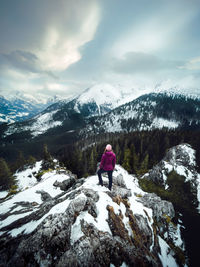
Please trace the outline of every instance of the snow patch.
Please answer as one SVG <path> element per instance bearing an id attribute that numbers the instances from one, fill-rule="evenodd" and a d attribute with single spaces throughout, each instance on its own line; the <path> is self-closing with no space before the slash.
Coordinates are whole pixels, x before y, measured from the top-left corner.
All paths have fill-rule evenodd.
<path id="1" fill-rule="evenodd" d="M 0 199 L 6 197 L 8 193 L 8 191 L 0 191 Z"/>
<path id="2" fill-rule="evenodd" d="M 161 250 L 161 254 L 159 254 L 159 257 L 163 265 L 163 267 L 178 267 L 178 266 L 175 260 L 171 254 L 170 253 L 170 248 L 166 242 L 159 236 L 158 235 L 158 239 Z"/>
<path id="3" fill-rule="evenodd" d="M 15 176 L 17 181 L 17 183 L 19 190 L 24 190 L 26 188 L 31 187 L 37 183 L 38 183 L 38 180 L 35 178 L 33 173 L 38 173 L 42 166 L 42 161 L 39 161 L 38 163 L 37 161 L 33 167 L 34 168 L 28 168 L 25 170 L 20 172 L 16 172 Z"/>
<path id="4" fill-rule="evenodd" d="M 53 128 L 57 126 L 61 126 L 62 124 L 62 122 L 60 121 L 56 121 L 53 119 L 53 115 L 58 112 L 56 110 L 54 111 L 40 115 L 39 115 L 35 118 L 36 120 L 33 124 L 33 125 L 25 127 L 25 130 L 30 130 L 32 135 L 34 136 L 34 137 L 43 133 L 47 131 L 48 129 Z"/>
<path id="5" fill-rule="evenodd" d="M 152 125 L 150 126 L 154 128 L 158 128 L 160 129 L 164 127 L 174 129 L 178 127 L 179 126 L 179 122 L 171 120 L 169 120 L 162 118 L 155 118 L 153 121 Z"/>

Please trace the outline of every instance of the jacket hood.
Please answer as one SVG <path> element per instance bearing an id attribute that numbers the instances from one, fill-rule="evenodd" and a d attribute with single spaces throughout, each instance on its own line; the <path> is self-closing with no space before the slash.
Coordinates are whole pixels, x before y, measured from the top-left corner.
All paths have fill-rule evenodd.
<path id="1" fill-rule="evenodd" d="M 109 156 L 112 156 L 114 153 L 111 151 L 106 151 L 105 154 Z"/>

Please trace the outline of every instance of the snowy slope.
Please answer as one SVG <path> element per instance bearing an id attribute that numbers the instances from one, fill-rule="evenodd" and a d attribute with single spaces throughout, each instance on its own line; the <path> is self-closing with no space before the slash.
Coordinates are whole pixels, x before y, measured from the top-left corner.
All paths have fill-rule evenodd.
<path id="1" fill-rule="evenodd" d="M 132 101 L 113 110 L 107 114 L 101 117 L 97 118 L 95 122 L 93 120 L 92 124 L 88 124 L 86 128 L 81 130 L 81 132 L 85 137 L 85 133 L 89 135 L 107 132 L 126 132 L 148 130 L 157 129 L 161 129 L 164 127 L 170 129 L 182 128 L 185 129 L 200 129 L 200 98 L 192 98 L 181 95 L 166 93 L 161 93 L 157 94 L 153 93 L 151 94 L 144 95 Z"/>
<path id="2" fill-rule="evenodd" d="M 42 266 L 63 266 L 64 262 L 75 263 L 79 266 L 90 266 L 96 262 L 97 266 L 104 266 L 110 264 L 114 266 L 131 266 L 138 264 L 160 266 L 168 266 L 179 266 L 174 256 L 174 252 L 170 242 L 184 251 L 184 245 L 180 235 L 179 227 L 165 220 L 165 216 L 174 217 L 174 209 L 171 203 L 162 200 L 154 194 L 147 194 L 140 189 L 136 178 L 129 174 L 118 164 L 113 174 L 113 187 L 111 192 L 107 189 L 108 179 L 103 177 L 104 187 L 97 185 L 98 180 L 96 175 L 78 180 L 69 172 L 61 168 L 44 174 L 40 182 L 35 183 L 33 175 L 34 171 L 29 170 L 16 174 L 22 191 L 0 204 L 0 240 L 7 250 L 0 250 L 0 264 L 11 264 L 15 265 L 18 261 L 25 262 L 27 253 L 29 256 L 29 260 Z M 41 163 L 37 163 L 34 168 L 39 171 Z M 63 190 L 63 185 L 68 185 L 71 180 L 71 186 Z M 33 183 L 24 181 L 27 179 L 33 179 Z M 16 252 L 10 255 L 10 247 Z M 155 221 L 159 222 L 155 230 Z M 14 249 L 16 242 L 18 245 Z M 102 253 L 97 253 L 98 249 Z"/>
<path id="3" fill-rule="evenodd" d="M 111 85 L 112 84 L 102 83 L 101 84 L 97 84 L 89 88 L 82 93 L 77 97 L 77 102 L 81 104 L 87 104 L 85 103 L 95 102 L 98 106 L 105 105 L 109 105 L 111 109 L 116 108 L 116 107 L 131 101 L 136 98 L 138 97 L 138 87 L 137 89 L 130 87 L 125 87 L 119 84 Z"/>
<path id="4" fill-rule="evenodd" d="M 74 109 L 78 112 L 87 114 L 87 117 L 92 117 L 102 115 L 107 113 L 113 109 L 136 98 L 135 94 L 134 93 L 135 89 L 128 89 L 123 87 L 119 85 L 114 85 L 103 83 L 101 84 L 97 84 L 89 88 L 84 91 L 76 98 L 75 99 L 75 104 Z"/>
<path id="5" fill-rule="evenodd" d="M 89 88 L 85 91 L 77 98 L 77 102 L 78 102 L 81 104 L 85 104 L 91 102 L 96 102 L 99 106 L 104 104 L 108 104 L 114 107 L 117 105 L 117 101 L 119 100 L 121 95 L 119 91 L 113 86 L 108 84 L 99 84 Z"/>

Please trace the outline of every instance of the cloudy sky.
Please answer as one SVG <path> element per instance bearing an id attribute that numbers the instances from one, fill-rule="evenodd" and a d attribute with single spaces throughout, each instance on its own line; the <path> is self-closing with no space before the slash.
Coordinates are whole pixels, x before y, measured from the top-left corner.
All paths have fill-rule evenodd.
<path id="1" fill-rule="evenodd" d="M 100 83 L 120 84 L 125 87 L 129 86 L 141 88 L 147 87 L 151 88 L 160 83 L 170 86 L 180 86 L 192 90 L 200 88 L 200 0 L 101 0 L 36 0 L 32 1 L 22 0 L 0 0 L 0 95 L 11 95 L 18 91 L 35 96 L 43 95 L 48 96 L 58 95 L 67 96 L 80 92 L 88 87 Z"/>

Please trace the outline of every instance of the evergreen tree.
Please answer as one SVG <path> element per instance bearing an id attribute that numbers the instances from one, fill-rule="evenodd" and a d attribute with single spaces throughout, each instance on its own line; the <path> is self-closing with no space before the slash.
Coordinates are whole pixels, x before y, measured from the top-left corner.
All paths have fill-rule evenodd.
<path id="1" fill-rule="evenodd" d="M 43 149 L 43 159 L 44 159 L 42 164 L 42 168 L 46 170 L 51 169 L 55 168 L 54 167 L 54 164 L 53 159 L 51 155 L 48 150 L 48 148 L 46 144 L 44 144 Z"/>
<path id="2" fill-rule="evenodd" d="M 83 160 L 83 165 L 82 176 L 84 177 L 88 177 L 89 173 L 88 175 L 87 161 L 86 156 L 86 152 L 83 152 L 83 158 L 82 162 Z"/>
<path id="3" fill-rule="evenodd" d="M 25 159 L 22 151 L 18 151 L 18 155 L 16 160 L 14 164 L 13 170 L 15 171 L 19 169 L 22 170 L 23 170 L 25 163 L 26 165 L 26 161 Z"/>
<path id="4" fill-rule="evenodd" d="M 14 183 L 14 177 L 13 177 L 9 168 L 6 162 L 3 158 L 0 158 L 0 190 L 6 190 L 10 188 Z"/>
<path id="5" fill-rule="evenodd" d="M 121 153 L 119 145 L 119 143 L 117 142 L 114 153 L 116 154 L 116 159 L 118 165 L 120 162 L 120 157 Z"/>
<path id="6" fill-rule="evenodd" d="M 83 160 L 83 154 L 81 150 L 76 150 L 75 156 L 76 162 L 75 166 L 77 170 L 76 173 L 78 177 L 81 177 L 83 174 L 84 163 Z"/>
<path id="7" fill-rule="evenodd" d="M 131 156 L 132 166 L 132 172 L 137 174 L 138 172 L 138 167 L 139 159 L 136 153 L 134 144 L 131 144 L 131 154 L 132 158 Z"/>
<path id="8" fill-rule="evenodd" d="M 95 172 L 96 170 L 96 164 L 97 156 L 96 147 L 93 147 L 90 155 L 89 164 L 89 173 L 91 173 L 91 174 Z"/>
<path id="9" fill-rule="evenodd" d="M 36 163 L 36 159 L 32 156 L 30 155 L 27 161 L 28 164 L 33 165 Z"/>
<path id="10" fill-rule="evenodd" d="M 51 156 L 48 150 L 47 144 L 44 144 L 43 149 L 43 159 L 47 161 L 51 160 Z"/>
<path id="11" fill-rule="evenodd" d="M 149 157 L 148 152 L 145 156 L 144 160 L 142 162 L 140 167 L 139 174 L 143 174 L 147 172 L 148 171 L 148 167 Z"/>
<path id="12" fill-rule="evenodd" d="M 131 163 L 130 165 L 131 157 L 131 152 L 129 148 L 126 148 L 124 152 L 124 157 L 122 165 L 123 169 L 124 168 L 129 172 L 131 172 Z"/>

